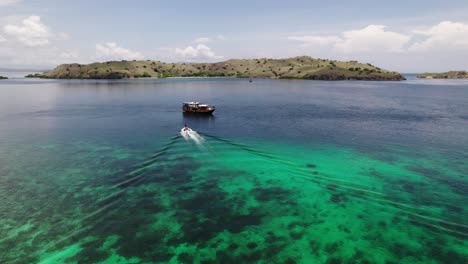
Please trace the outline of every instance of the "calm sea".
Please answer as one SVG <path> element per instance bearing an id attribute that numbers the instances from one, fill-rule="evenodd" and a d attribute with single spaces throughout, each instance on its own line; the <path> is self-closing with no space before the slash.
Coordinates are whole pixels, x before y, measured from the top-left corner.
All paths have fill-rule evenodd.
<path id="1" fill-rule="evenodd" d="M 408 81 L 394 82 L 271 80 L 254 79 L 251 83 L 244 79 L 149 79 L 108 81 L 12 79 L 0 81 L 0 263 L 372 263 L 468 263 L 468 80 L 420 80 L 410 75 Z M 213 116 L 200 117 L 181 113 L 182 102 L 193 100 L 217 105 Z M 185 123 L 197 132 L 185 138 L 178 133 Z"/>

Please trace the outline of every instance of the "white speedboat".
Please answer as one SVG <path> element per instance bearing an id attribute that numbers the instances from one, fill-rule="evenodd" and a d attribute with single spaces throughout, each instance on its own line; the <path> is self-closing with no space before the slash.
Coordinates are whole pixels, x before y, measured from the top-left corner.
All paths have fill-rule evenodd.
<path id="1" fill-rule="evenodd" d="M 194 131 L 190 128 L 185 126 L 185 128 L 184 126 L 181 130 L 181 132 L 185 132 Z"/>
<path id="2" fill-rule="evenodd" d="M 189 140 L 190 138 L 190 137 L 189 133 L 193 131 L 193 130 L 189 128 L 186 126 L 182 128 L 180 132 L 181 136 L 186 140 Z"/>
<path id="3" fill-rule="evenodd" d="M 196 143 L 198 144 L 202 144 L 204 141 L 203 137 L 201 137 L 198 133 L 187 126 L 184 126 L 180 131 L 180 135 L 187 141 L 192 140 Z"/>

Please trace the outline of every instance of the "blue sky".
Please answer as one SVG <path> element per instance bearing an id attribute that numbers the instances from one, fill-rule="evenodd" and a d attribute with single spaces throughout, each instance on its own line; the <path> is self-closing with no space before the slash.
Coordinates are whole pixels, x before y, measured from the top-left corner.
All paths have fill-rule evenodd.
<path id="1" fill-rule="evenodd" d="M 384 1 L 357 0 L 353 1 L 254 1 L 119 1 L 101 0 L 97 1 L 23 0 L 0 0 L 0 68 L 50 68 L 60 63 L 73 62 L 85 63 L 115 59 L 156 59 L 166 61 L 217 61 L 231 58 L 282 57 L 305 55 L 324 58 L 370 62 L 384 68 L 406 72 L 439 71 L 457 69 L 468 69 L 468 63 L 465 59 L 468 55 L 468 2 L 455 0 L 439 1 L 428 0 Z"/>

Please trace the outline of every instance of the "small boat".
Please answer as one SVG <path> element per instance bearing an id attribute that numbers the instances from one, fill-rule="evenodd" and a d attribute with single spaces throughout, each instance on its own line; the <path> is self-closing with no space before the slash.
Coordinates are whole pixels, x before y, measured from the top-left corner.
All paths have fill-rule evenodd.
<path id="1" fill-rule="evenodd" d="M 212 114 L 215 110 L 215 106 L 210 105 L 206 104 L 201 104 L 198 102 L 184 102 L 182 108 L 184 113 L 188 113 L 207 114 Z"/>
<path id="2" fill-rule="evenodd" d="M 187 124 L 185 124 L 183 128 L 182 128 L 180 132 L 183 133 L 183 132 L 187 132 L 194 131 L 192 129 L 187 126 Z"/>
<path id="3" fill-rule="evenodd" d="M 195 142 L 195 143 L 199 145 L 203 144 L 204 140 L 205 139 L 201 136 L 195 131 L 190 128 L 186 125 L 180 130 L 180 135 L 187 141 L 191 140 Z"/>
<path id="4" fill-rule="evenodd" d="M 188 141 L 190 139 L 190 135 L 193 130 L 189 128 L 186 126 L 185 126 L 181 129 L 180 134 L 184 139 Z"/>

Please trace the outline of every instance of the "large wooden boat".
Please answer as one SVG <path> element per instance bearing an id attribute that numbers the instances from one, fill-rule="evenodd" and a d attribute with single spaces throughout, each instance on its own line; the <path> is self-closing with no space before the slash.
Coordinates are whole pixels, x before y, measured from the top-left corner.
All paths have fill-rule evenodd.
<path id="1" fill-rule="evenodd" d="M 184 113 L 188 113 L 207 114 L 212 114 L 215 110 L 215 106 L 210 105 L 206 104 L 201 104 L 198 102 L 184 102 L 182 108 Z"/>

